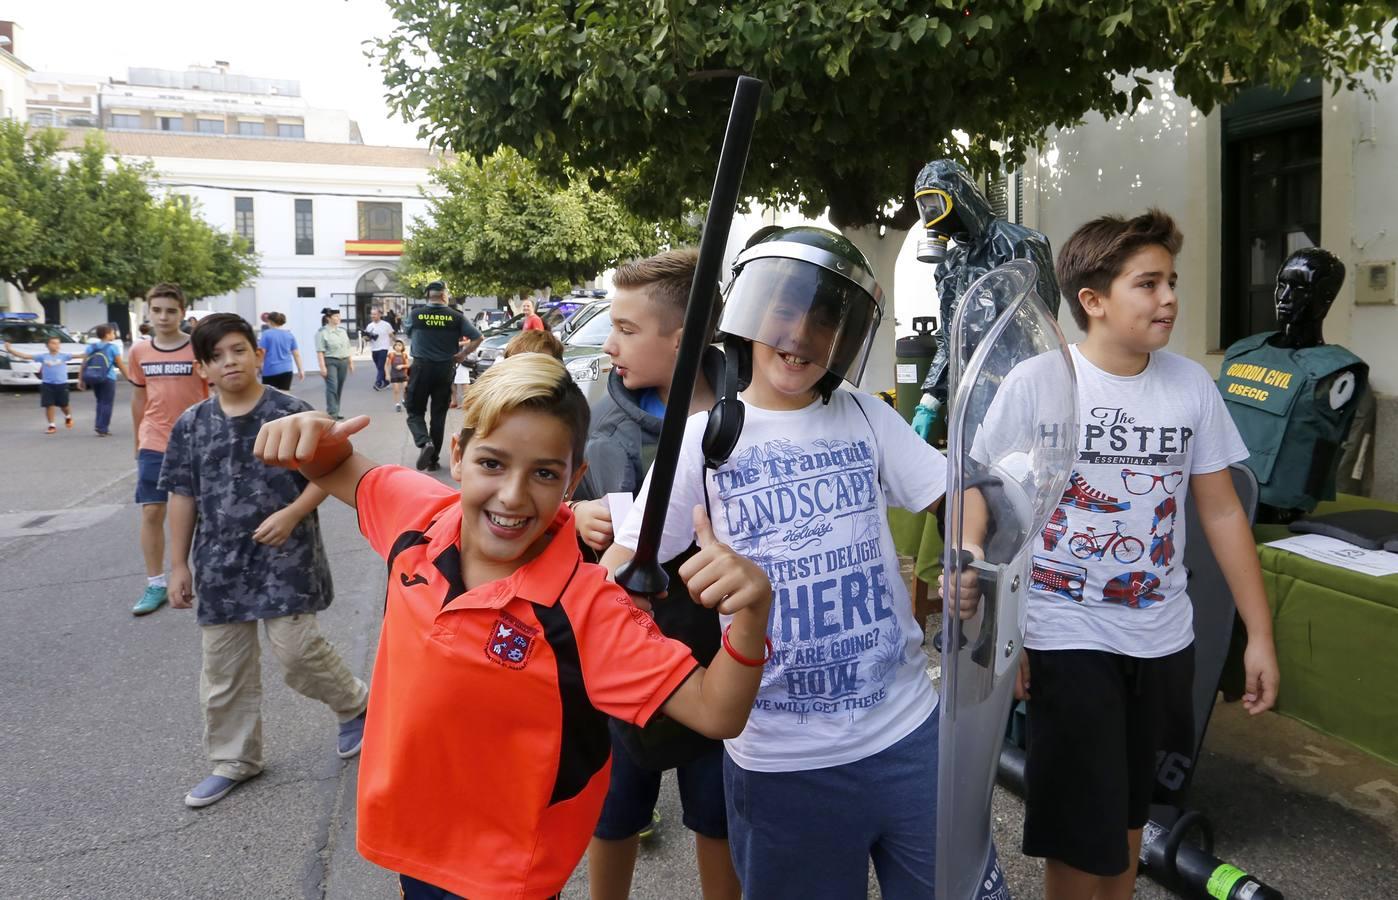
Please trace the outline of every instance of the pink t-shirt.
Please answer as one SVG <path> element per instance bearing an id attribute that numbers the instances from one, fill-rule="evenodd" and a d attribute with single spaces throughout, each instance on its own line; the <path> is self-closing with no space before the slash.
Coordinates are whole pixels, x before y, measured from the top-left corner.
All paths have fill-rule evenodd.
<path id="1" fill-rule="evenodd" d="M 207 382 L 197 373 L 191 343 L 187 340 L 178 349 L 162 350 L 153 340 L 136 342 L 130 353 L 130 380 L 132 384 L 146 389 L 146 404 L 138 435 L 139 449 L 165 452 L 173 424 L 185 410 L 208 396 Z"/>

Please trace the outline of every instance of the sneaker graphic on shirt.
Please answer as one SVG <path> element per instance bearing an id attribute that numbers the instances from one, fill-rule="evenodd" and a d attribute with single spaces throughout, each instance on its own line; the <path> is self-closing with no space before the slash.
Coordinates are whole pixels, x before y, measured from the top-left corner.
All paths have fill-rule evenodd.
<path id="1" fill-rule="evenodd" d="M 1067 515 L 1061 506 L 1054 510 L 1042 532 L 1043 545 L 1046 551 L 1053 551 L 1067 532 Z"/>
<path id="2" fill-rule="evenodd" d="M 1070 483 L 1060 502 L 1089 512 L 1112 513 L 1129 510 L 1131 505 L 1130 501 L 1122 501 L 1099 490 L 1087 483 L 1080 473 L 1074 472 L 1070 478 Z"/>

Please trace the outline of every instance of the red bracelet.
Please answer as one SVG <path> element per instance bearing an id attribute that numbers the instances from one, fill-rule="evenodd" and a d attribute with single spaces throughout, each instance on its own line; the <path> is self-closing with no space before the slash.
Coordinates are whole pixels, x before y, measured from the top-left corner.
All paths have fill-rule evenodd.
<path id="1" fill-rule="evenodd" d="M 748 667 L 761 668 L 771 659 L 773 650 L 770 638 L 764 636 L 765 646 L 765 657 L 759 660 L 754 660 L 739 653 L 732 645 L 729 639 L 731 624 L 722 631 L 722 645 L 726 652 L 738 663 Z"/>

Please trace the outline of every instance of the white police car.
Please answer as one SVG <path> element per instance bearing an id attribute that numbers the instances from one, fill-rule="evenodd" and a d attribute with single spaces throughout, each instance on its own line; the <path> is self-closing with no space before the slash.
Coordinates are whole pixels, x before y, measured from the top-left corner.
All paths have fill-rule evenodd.
<path id="1" fill-rule="evenodd" d="M 88 348 L 59 326 L 41 322 L 35 313 L 0 313 L 0 386 L 37 386 L 41 383 L 39 363 L 19 358 L 5 352 L 3 343 L 8 342 L 17 350 L 32 356 L 48 353 L 46 342 L 55 336 L 61 341 L 60 352 L 73 356 L 68 363 L 68 381 L 70 385 L 76 385 L 84 356 Z"/>

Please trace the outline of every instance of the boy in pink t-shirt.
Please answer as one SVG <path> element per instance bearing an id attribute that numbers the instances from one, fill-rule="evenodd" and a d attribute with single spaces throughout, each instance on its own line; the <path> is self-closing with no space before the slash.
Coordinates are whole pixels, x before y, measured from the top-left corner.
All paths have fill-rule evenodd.
<path id="1" fill-rule="evenodd" d="M 136 502 L 142 506 L 140 537 L 148 581 L 145 591 L 131 611 L 138 616 L 149 614 L 167 602 L 167 585 L 164 570 L 166 493 L 158 488 L 161 467 L 173 424 L 186 409 L 209 396 L 207 383 L 197 370 L 189 336 L 179 328 L 187 305 L 179 285 L 165 283 L 154 286 L 147 296 L 147 310 L 153 329 L 152 340 L 138 343 L 130 350 L 130 380 L 133 386 L 132 414 L 137 466 Z"/>

